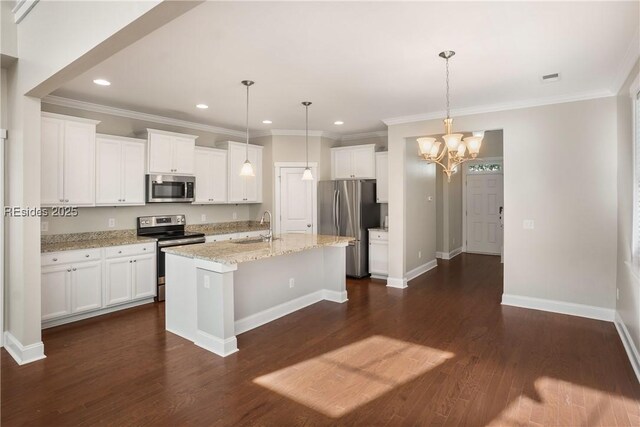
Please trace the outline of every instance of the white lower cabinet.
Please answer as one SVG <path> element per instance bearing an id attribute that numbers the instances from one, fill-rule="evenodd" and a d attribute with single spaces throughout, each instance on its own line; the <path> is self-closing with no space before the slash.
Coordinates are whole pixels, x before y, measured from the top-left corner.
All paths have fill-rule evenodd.
<path id="1" fill-rule="evenodd" d="M 110 306 L 120 304 L 132 300 L 132 259 L 128 258 L 123 258 L 109 259 L 105 261 L 105 270 L 106 274 L 105 281 L 105 306 Z"/>
<path id="2" fill-rule="evenodd" d="M 374 277 L 384 277 L 388 276 L 388 232 L 377 230 L 369 230 L 369 273 Z"/>
<path id="3" fill-rule="evenodd" d="M 43 268 L 41 283 L 42 288 L 41 301 L 41 313 L 43 321 L 49 320 L 102 308 L 102 264 L 99 260 L 69 264 L 48 266 Z"/>
<path id="4" fill-rule="evenodd" d="M 119 305 L 125 308 L 139 301 L 143 301 L 154 297 L 156 293 L 156 266 L 155 243 L 150 243 L 104 248 L 43 254 L 41 275 L 42 297 L 41 296 L 43 326 L 53 326 L 112 311 Z"/>

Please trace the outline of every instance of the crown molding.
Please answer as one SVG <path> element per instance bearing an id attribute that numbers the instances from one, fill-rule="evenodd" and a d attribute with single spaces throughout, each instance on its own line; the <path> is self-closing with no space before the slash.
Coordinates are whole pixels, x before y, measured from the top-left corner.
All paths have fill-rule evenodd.
<path id="1" fill-rule="evenodd" d="M 273 129 L 271 130 L 252 132 L 250 135 L 251 138 L 255 138 L 267 136 L 305 136 L 306 132 L 303 130 L 274 129 Z M 308 134 L 312 137 L 320 137 L 335 140 L 341 140 L 341 135 L 329 132 L 316 130 L 310 130 Z"/>
<path id="2" fill-rule="evenodd" d="M 246 132 L 209 125 L 145 113 L 87 102 L 51 95 L 49 95 L 42 99 L 43 103 L 88 111 L 139 120 L 196 130 L 231 136 L 241 138 L 246 138 Z"/>
<path id="3" fill-rule="evenodd" d="M 39 0 L 17 0 L 15 5 L 12 9 L 12 13 L 14 14 L 14 21 L 16 25 L 21 22 L 35 6 Z"/>
<path id="4" fill-rule="evenodd" d="M 614 81 L 612 83 L 612 92 L 617 94 L 621 89 L 634 66 L 640 57 L 640 29 L 636 29 L 635 33 L 628 46 L 622 61 L 615 75 Z"/>
<path id="5" fill-rule="evenodd" d="M 601 98 L 615 96 L 616 94 L 609 90 L 602 90 L 600 91 L 588 92 L 571 95 L 566 95 L 554 97 L 542 98 L 513 102 L 493 104 L 451 110 L 451 116 L 456 117 L 487 113 L 521 109 L 549 105 L 581 101 Z M 388 126 L 423 121 L 445 118 L 446 111 L 435 112 L 404 116 L 390 118 L 381 120 Z"/>
<path id="6" fill-rule="evenodd" d="M 354 133 L 356 134 L 344 135 L 342 136 L 341 141 L 346 141 L 359 140 L 373 138 L 382 138 L 387 137 L 388 133 L 387 131 L 370 131 L 372 132 Z"/>

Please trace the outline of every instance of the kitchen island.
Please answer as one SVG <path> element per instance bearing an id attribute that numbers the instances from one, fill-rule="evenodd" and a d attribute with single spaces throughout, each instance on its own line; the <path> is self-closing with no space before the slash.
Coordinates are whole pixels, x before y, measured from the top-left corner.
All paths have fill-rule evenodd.
<path id="1" fill-rule="evenodd" d="M 345 248 L 352 239 L 347 237 L 304 234 L 286 234 L 275 237 L 271 242 L 246 239 L 166 248 L 166 330 L 192 341 L 199 346 L 221 356 L 226 356 L 238 351 L 236 335 L 252 329 L 322 300 L 342 303 L 347 301 L 345 273 Z"/>

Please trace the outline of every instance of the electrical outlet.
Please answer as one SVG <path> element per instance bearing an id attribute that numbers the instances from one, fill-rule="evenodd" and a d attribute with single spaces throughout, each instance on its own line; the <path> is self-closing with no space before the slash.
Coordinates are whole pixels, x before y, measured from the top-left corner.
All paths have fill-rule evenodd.
<path id="1" fill-rule="evenodd" d="M 418 257 L 419 259 L 423 256 L 422 255 L 421 251 L 418 251 Z"/>
<path id="2" fill-rule="evenodd" d="M 48 230 L 48 222 L 46 221 L 41 221 L 41 231 L 43 232 L 47 232 Z"/>
<path id="3" fill-rule="evenodd" d="M 235 220 L 237 220 L 237 212 L 234 211 L 232 215 L 232 219 Z"/>
<path id="4" fill-rule="evenodd" d="M 616 288 L 616 300 L 619 300 L 619 288 Z"/>
<path id="5" fill-rule="evenodd" d="M 207 275 L 204 276 L 203 287 L 206 289 L 210 289 L 210 277 Z"/>
<path id="6" fill-rule="evenodd" d="M 294 278 L 290 278 L 289 281 L 289 286 L 290 288 L 294 288 L 295 284 L 295 280 Z"/>
<path id="7" fill-rule="evenodd" d="M 534 220 L 523 220 L 523 229 L 528 230 L 532 230 L 536 227 L 535 226 Z"/>
<path id="8" fill-rule="evenodd" d="M 201 217 L 201 222 L 204 222 L 202 223 L 206 222 L 207 219 L 206 214 L 202 214 Z"/>
<path id="9" fill-rule="evenodd" d="M 117 225 L 116 224 L 115 218 L 109 218 L 108 221 L 108 226 L 109 228 L 113 228 Z"/>

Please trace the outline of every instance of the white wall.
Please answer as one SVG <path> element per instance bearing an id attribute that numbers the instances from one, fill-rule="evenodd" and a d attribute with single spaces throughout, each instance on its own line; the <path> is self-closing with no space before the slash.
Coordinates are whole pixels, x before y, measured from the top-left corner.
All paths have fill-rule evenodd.
<path id="1" fill-rule="evenodd" d="M 617 250 L 617 287 L 619 291 L 619 298 L 616 304 L 616 310 L 624 323 L 634 343 L 636 350 L 640 353 L 640 283 L 632 272 L 633 204 L 633 158 L 632 99 L 630 95 L 630 88 L 633 81 L 640 72 L 640 61 L 635 66 L 619 93 L 617 99 L 617 121 L 618 143 L 617 155 L 618 169 L 617 185 L 618 203 L 617 232 L 618 243 Z"/>
<path id="2" fill-rule="evenodd" d="M 562 301 L 608 308 L 615 307 L 616 238 L 612 231 L 616 226 L 616 170 L 616 153 L 612 150 L 601 150 L 602 143 L 616 135 L 616 98 L 610 97 L 585 101 L 458 117 L 453 124 L 456 129 L 504 129 L 505 188 L 505 207 L 506 211 L 504 292 L 508 294 Z M 412 193 L 417 187 L 403 184 L 410 174 L 404 172 L 403 150 L 415 151 L 415 147 L 404 147 L 404 138 L 435 134 L 443 131 L 441 119 L 389 126 L 390 176 L 390 274 L 403 274 L 411 268 L 399 254 L 405 234 L 407 248 L 413 248 L 420 244 L 413 241 L 424 237 L 413 232 L 424 219 L 423 213 L 409 209 L 410 199 L 421 196 L 420 192 Z M 524 230 L 521 223 L 526 219 L 534 219 L 535 230 Z"/>
<path id="3" fill-rule="evenodd" d="M 77 76 L 119 50 L 198 4 L 193 2 L 100 2 L 48 1 L 39 3 L 17 27 L 17 51 L 20 59 L 7 70 L 8 129 L 9 133 L 6 167 L 8 188 L 7 203 L 14 206 L 35 207 L 40 206 L 40 99 L 33 96 L 44 96 L 66 81 Z M 40 219 L 36 217 L 8 219 L 7 231 L 8 249 L 5 264 L 7 272 L 7 329 L 12 338 L 12 345 L 6 345 L 20 362 L 26 362 L 42 357 L 44 349 L 41 341 L 40 322 Z M 22 352 L 23 345 L 28 347 L 28 353 Z"/>

